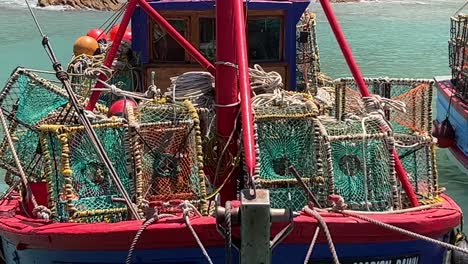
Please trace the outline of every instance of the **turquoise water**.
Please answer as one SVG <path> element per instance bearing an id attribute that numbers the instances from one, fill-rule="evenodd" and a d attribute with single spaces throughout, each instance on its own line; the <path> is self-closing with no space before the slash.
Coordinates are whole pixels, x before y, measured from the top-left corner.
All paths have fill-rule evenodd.
<path id="1" fill-rule="evenodd" d="M 447 54 L 447 42 L 449 34 L 449 17 L 463 4 L 464 0 L 423 0 L 419 1 L 407 0 L 398 1 L 383 0 L 334 5 L 338 17 L 353 49 L 356 58 L 365 76 L 376 76 L 428 78 L 439 75 L 445 75 L 449 73 Z M 0 0 L 0 20 L 2 25 L 0 32 L 0 84 L 4 82 L 12 70 L 18 65 L 35 68 L 50 69 L 50 63 L 42 48 L 40 37 L 22 0 Z M 50 38 L 58 57 L 65 64 L 71 56 L 73 42 L 79 36 L 85 34 L 87 30 L 104 22 L 111 14 L 107 12 L 48 10 L 35 9 L 44 31 Z M 328 74 L 336 78 L 350 75 L 327 23 L 317 4 L 312 2 L 311 9 L 318 12 L 318 37 L 321 55 L 322 69 Z M 465 193 L 468 183 L 466 173 L 462 173 L 448 157 L 446 151 L 438 151 L 438 163 L 441 186 L 447 187 L 449 193 L 454 197 L 464 209 L 468 213 L 468 197 Z"/>

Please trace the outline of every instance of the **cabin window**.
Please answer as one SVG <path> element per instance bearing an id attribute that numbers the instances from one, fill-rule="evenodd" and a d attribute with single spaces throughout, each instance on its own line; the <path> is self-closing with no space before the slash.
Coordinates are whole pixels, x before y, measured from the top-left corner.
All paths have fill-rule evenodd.
<path id="1" fill-rule="evenodd" d="M 156 22 L 152 22 L 151 51 L 151 57 L 153 62 L 183 62 L 186 60 L 185 51 L 172 37 L 168 35 L 166 31 L 161 28 Z M 182 19 L 168 19 L 168 22 L 183 36 L 188 37 L 187 29 L 188 27 L 188 19 Z"/>
<path id="2" fill-rule="evenodd" d="M 248 45 L 249 61 L 281 61 L 281 37 L 282 27 L 280 18 L 250 17 L 248 21 Z"/>
<path id="3" fill-rule="evenodd" d="M 254 62 L 279 62 L 282 58 L 281 47 L 282 22 L 281 18 L 269 17 L 249 17 L 247 28 L 248 34 L 248 51 L 249 61 Z M 216 52 L 215 34 L 216 32 L 216 23 L 214 18 L 200 18 L 199 21 L 200 28 L 199 35 L 200 42 L 199 47 L 201 51 L 209 60 L 214 61 Z"/>
<path id="4" fill-rule="evenodd" d="M 200 18 L 199 20 L 200 32 L 199 41 L 200 39 L 200 50 L 209 60 L 213 61 L 215 60 L 216 52 L 215 34 L 216 28 L 215 19 L 213 18 Z"/>

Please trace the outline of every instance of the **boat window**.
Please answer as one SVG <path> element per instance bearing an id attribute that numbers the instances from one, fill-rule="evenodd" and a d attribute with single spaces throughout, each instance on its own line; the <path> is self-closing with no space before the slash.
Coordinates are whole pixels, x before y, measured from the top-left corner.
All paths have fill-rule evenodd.
<path id="1" fill-rule="evenodd" d="M 249 60 L 254 61 L 281 61 L 281 51 L 280 47 L 281 37 L 281 18 L 263 18 L 251 17 L 248 21 L 248 46 Z"/>
<path id="2" fill-rule="evenodd" d="M 215 33 L 216 27 L 214 18 L 200 18 L 199 22 L 200 28 L 200 37 L 199 35 L 200 43 L 200 50 L 209 60 L 214 61 L 215 59 L 216 46 L 215 39 Z"/>
<path id="3" fill-rule="evenodd" d="M 185 50 L 155 22 L 152 22 L 151 51 L 151 57 L 152 61 L 156 61 L 161 62 L 161 61 L 172 62 L 181 62 L 185 61 Z M 188 19 L 168 19 L 168 21 L 179 33 L 187 38 L 187 29 Z"/>
<path id="4" fill-rule="evenodd" d="M 249 61 L 255 62 L 262 61 L 279 61 L 282 59 L 281 52 L 281 35 L 282 31 L 281 18 L 267 17 L 269 18 L 261 17 L 250 17 L 248 23 L 248 49 Z M 214 18 L 200 18 L 199 21 L 200 28 L 199 37 L 200 40 L 199 47 L 201 51 L 209 60 L 214 61 L 215 59 L 216 46 L 215 39 L 216 26 Z"/>

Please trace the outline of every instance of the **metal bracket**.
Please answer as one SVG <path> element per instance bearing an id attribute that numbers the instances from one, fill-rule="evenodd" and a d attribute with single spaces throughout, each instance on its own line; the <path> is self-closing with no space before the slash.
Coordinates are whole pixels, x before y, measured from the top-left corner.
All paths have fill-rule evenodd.
<path id="1" fill-rule="evenodd" d="M 271 254 L 273 249 L 278 245 L 291 233 L 294 228 L 294 224 L 293 220 L 294 214 L 291 209 L 270 209 L 269 191 L 262 189 L 256 190 L 256 194 L 253 198 L 249 188 L 241 191 L 241 207 L 231 209 L 231 224 L 239 224 L 241 228 L 241 241 L 232 241 L 233 245 L 240 253 L 240 264 L 253 263 L 260 263 L 267 264 L 271 263 Z M 224 226 L 225 220 L 225 208 L 221 206 L 219 196 L 215 197 L 216 207 L 216 217 L 217 223 L 216 227 L 218 232 L 224 237 L 226 233 Z M 290 223 L 284 228 L 270 241 L 270 228 L 272 223 L 280 223 Z"/>

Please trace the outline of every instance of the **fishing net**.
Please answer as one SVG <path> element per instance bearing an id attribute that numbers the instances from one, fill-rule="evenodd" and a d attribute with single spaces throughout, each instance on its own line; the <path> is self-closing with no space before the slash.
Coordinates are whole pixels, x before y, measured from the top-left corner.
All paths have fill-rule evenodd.
<path id="1" fill-rule="evenodd" d="M 468 47 L 467 49 L 468 41 L 468 15 L 464 14 L 460 14 L 455 17 L 451 17 L 451 25 L 449 45 L 449 65 L 452 70 L 452 80 L 455 86 L 455 91 L 456 95 L 465 100 L 468 100 Z"/>
<path id="2" fill-rule="evenodd" d="M 95 149 L 94 144 L 90 139 L 82 126 L 42 125 L 40 129 L 41 133 L 41 147 L 45 165 L 44 174 L 48 183 L 49 201 L 49 206 L 56 221 L 93 222 L 107 221 L 112 222 L 119 221 L 126 218 L 127 208 L 125 204 L 113 199 L 120 197 L 118 190 L 101 158 Z M 93 125 L 94 129 L 117 173 L 120 180 L 127 190 L 130 191 L 130 178 L 126 170 L 127 162 L 121 158 L 126 156 L 124 145 L 125 128 L 121 122 L 106 122 Z"/>
<path id="3" fill-rule="evenodd" d="M 398 152 L 401 160 L 407 172 L 414 189 L 419 195 L 421 199 L 436 197 L 438 177 L 436 168 L 435 153 L 435 147 L 432 139 L 430 135 L 432 127 L 432 110 L 433 82 L 428 80 L 394 79 L 387 79 L 365 79 L 365 80 L 372 92 L 383 97 L 404 102 L 406 106 L 406 112 L 394 111 L 385 111 L 385 117 L 389 120 L 392 127 Z M 337 116 L 347 117 L 351 114 L 360 118 L 366 115 L 365 108 L 353 79 L 342 79 L 337 85 L 336 91 L 339 96 L 336 112 Z"/>
<path id="4" fill-rule="evenodd" d="M 206 193 L 204 179 L 201 145 L 200 123 L 197 112 L 190 102 L 186 101 L 182 104 L 166 103 L 144 103 L 135 110 L 134 117 L 129 117 L 130 122 L 129 141 L 134 168 L 137 202 L 141 207 L 143 202 L 148 202 L 162 212 L 171 212 L 180 211 L 179 205 L 181 200 L 189 200 L 203 203 Z"/>
<path id="5" fill-rule="evenodd" d="M 324 164 L 323 179 L 319 181 L 313 181 L 313 189 L 318 195 L 319 202 L 326 205 L 328 194 L 338 194 L 342 196 L 349 207 L 354 210 L 366 210 L 379 211 L 388 210 L 398 206 L 397 199 L 393 191 L 396 186 L 396 181 L 392 157 L 387 147 L 392 138 L 379 131 L 379 121 L 370 119 L 364 123 L 360 121 L 349 121 L 345 122 L 333 120 L 322 120 L 320 127 L 324 134 L 323 141 L 319 142 Z"/>
<path id="6" fill-rule="evenodd" d="M 315 134 L 314 131 L 314 121 L 316 118 L 317 110 L 311 102 L 308 104 L 300 104 L 285 106 L 271 106 L 255 107 L 257 141 L 259 152 L 259 177 L 258 184 L 263 188 L 270 189 L 270 194 L 271 206 L 275 208 L 291 208 L 295 210 L 301 210 L 303 206 L 307 204 L 307 198 L 304 191 L 291 173 L 288 167 L 293 166 L 299 173 L 304 182 L 309 183 L 314 174 L 315 168 L 315 159 L 316 151 L 314 147 Z"/>
<path id="7" fill-rule="evenodd" d="M 14 146 L 20 160 L 20 162 L 26 174 L 36 180 L 41 180 L 41 168 L 39 142 L 39 136 L 36 125 L 50 113 L 66 104 L 68 100 L 63 89 L 55 85 L 50 81 L 40 77 L 36 74 L 30 71 L 18 67 L 11 75 L 0 95 L 0 106 L 6 119 L 7 127 L 6 132 L 3 126 L 0 126 L 0 135 L 2 136 L 0 148 L 0 166 L 9 172 L 14 174 L 19 175 L 17 167 L 5 135 L 7 133 L 11 136 L 14 142 Z"/>
<path id="8" fill-rule="evenodd" d="M 432 124 L 432 106 L 433 82 L 428 80 L 394 79 L 364 79 L 372 92 L 382 97 L 403 102 L 406 106 L 406 112 L 394 111 L 386 111 L 385 116 L 391 123 L 394 133 L 411 134 L 411 133 L 426 134 L 430 133 Z M 342 107 L 338 111 L 340 115 L 347 114 L 353 114 L 361 117 L 367 114 L 358 89 L 353 79 L 341 79 L 337 86 L 340 101 L 338 107 Z"/>

